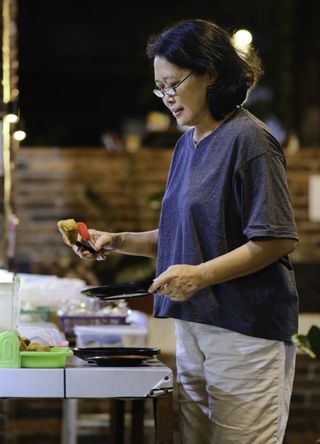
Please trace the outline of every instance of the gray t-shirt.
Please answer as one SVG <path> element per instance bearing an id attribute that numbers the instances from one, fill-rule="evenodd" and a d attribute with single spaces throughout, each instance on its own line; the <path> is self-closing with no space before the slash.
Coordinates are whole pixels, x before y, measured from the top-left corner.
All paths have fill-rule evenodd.
<path id="1" fill-rule="evenodd" d="M 193 129 L 187 131 L 177 142 L 172 160 L 160 218 L 157 269 L 157 276 L 173 264 L 198 264 L 222 255 L 256 238 L 298 238 L 286 180 L 284 156 L 280 146 L 264 124 L 241 107 L 195 148 L 192 139 Z M 277 340 L 290 341 L 291 335 L 297 331 L 298 298 L 292 265 L 286 256 L 253 274 L 200 290 L 186 302 L 175 302 L 164 296 L 155 295 L 154 317 L 169 317 L 217 326 L 252 336 Z"/>

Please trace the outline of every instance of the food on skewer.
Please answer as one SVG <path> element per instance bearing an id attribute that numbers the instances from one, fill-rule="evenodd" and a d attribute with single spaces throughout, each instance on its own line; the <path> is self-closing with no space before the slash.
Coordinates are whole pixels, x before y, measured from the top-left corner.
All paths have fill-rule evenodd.
<path id="1" fill-rule="evenodd" d="M 68 219 L 64 220 L 57 221 L 57 225 L 59 230 L 63 237 L 64 242 L 68 245 L 72 247 L 77 241 L 78 235 L 78 229 L 76 221 L 73 219 Z"/>
<path id="2" fill-rule="evenodd" d="M 77 222 L 73 219 L 67 219 L 65 220 L 61 220 L 57 222 L 58 228 L 63 237 L 64 242 L 69 246 L 72 247 L 75 245 L 88 251 L 93 254 L 97 253 L 96 249 L 93 246 L 90 240 L 90 235 L 87 227 L 85 223 L 81 222 Z M 82 237 L 82 241 L 78 240 L 78 233 Z"/>

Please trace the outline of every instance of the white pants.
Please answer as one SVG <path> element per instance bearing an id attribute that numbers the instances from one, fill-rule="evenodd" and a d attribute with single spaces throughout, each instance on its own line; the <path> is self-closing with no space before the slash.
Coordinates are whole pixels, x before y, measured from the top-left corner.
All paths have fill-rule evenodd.
<path id="1" fill-rule="evenodd" d="M 283 440 L 287 421 L 294 374 L 296 349 L 293 345 L 286 345 L 282 342 L 257 338 L 248 336 L 217 327 L 184 321 L 176 320 L 177 353 L 177 375 L 180 416 L 181 444 L 281 444 Z"/>

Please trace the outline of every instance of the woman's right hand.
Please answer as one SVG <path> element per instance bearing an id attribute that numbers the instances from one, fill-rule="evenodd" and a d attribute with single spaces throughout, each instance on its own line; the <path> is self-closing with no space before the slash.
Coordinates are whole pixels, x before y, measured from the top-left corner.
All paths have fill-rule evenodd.
<path id="1" fill-rule="evenodd" d="M 98 252 L 94 254 L 83 248 L 75 246 L 74 245 L 73 250 L 82 258 L 88 260 L 104 260 L 110 252 L 114 252 L 117 248 L 119 243 L 119 236 L 115 233 L 111 233 L 100 231 L 93 229 L 89 229 L 90 239 L 91 244 Z"/>

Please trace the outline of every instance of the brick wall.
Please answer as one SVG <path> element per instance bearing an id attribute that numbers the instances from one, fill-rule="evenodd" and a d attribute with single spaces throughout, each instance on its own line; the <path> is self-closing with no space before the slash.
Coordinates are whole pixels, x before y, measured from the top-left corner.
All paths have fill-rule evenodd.
<path id="1" fill-rule="evenodd" d="M 296 369 L 292 396 L 290 410 L 290 414 L 287 428 L 285 444 L 314 444 L 320 437 L 320 361 L 312 359 L 307 356 L 302 354 L 297 354 Z"/>
<path id="2" fill-rule="evenodd" d="M 61 237 L 57 230 L 56 223 L 59 219 L 70 218 L 86 221 L 88 225 L 111 231 L 124 230 L 147 230 L 157 228 L 159 212 L 159 199 L 163 192 L 171 151 L 167 150 L 140 150 L 137 154 L 119 153 L 109 153 L 102 149 L 92 148 L 85 149 L 67 148 L 39 148 L 21 148 L 16 158 L 16 166 L 14 176 L 14 208 L 20 222 L 17 233 L 17 262 L 27 262 L 40 266 L 66 254 L 66 248 L 61 242 Z"/>
<path id="3" fill-rule="evenodd" d="M 71 217 L 85 221 L 90 225 L 103 229 L 114 230 L 149 230 L 157 227 L 159 214 L 159 203 L 164 189 L 172 151 L 168 149 L 142 149 L 134 154 L 124 153 L 110 153 L 101 148 L 89 148 L 85 149 L 36 147 L 20 149 L 16 157 L 14 202 L 15 211 L 20 221 L 17 234 L 17 260 L 19 264 L 28 263 L 37 268 L 55 261 L 60 255 L 65 256 L 66 251 L 56 227 L 56 220 Z M 320 150 L 305 149 L 287 157 L 288 181 L 300 237 L 300 242 L 291 259 L 296 262 L 320 262 L 320 222 L 309 222 L 308 217 L 308 178 L 310 174 L 320 174 Z"/>
<path id="4" fill-rule="evenodd" d="M 287 168 L 288 182 L 297 225 L 299 234 L 299 243 L 297 248 L 292 255 L 292 260 L 295 262 L 316 263 L 320 262 L 320 222 L 311 222 L 308 217 L 308 184 L 309 176 L 315 174 L 320 174 L 320 149 L 304 149 L 297 152 L 293 155 L 287 156 Z"/>
<path id="5" fill-rule="evenodd" d="M 89 226 L 111 231 L 147 230 L 156 228 L 158 224 L 160 200 L 164 190 L 172 149 L 142 149 L 134 154 L 123 152 L 111 153 L 101 148 L 58 148 L 39 147 L 35 148 L 23 148 L 17 153 L 14 177 L 14 203 L 15 211 L 20 221 L 17 231 L 16 257 L 12 265 L 17 271 L 31 272 L 81 278 L 93 285 L 115 281 L 120 282 L 148 278 L 154 273 L 154 262 L 148 259 L 110 255 L 108 262 L 91 264 L 79 261 L 72 251 L 63 244 L 56 227 L 57 220 L 70 217 L 87 222 Z M 311 174 L 320 174 L 320 150 L 305 149 L 287 157 L 287 169 L 289 186 L 300 238 L 298 246 L 291 257 L 296 264 L 297 281 L 300 293 L 303 294 L 301 311 L 319 310 L 318 296 L 319 290 L 317 275 L 317 265 L 320 261 L 320 222 L 312 222 L 308 220 L 308 179 Z"/>
<path id="6" fill-rule="evenodd" d="M 14 177 L 14 210 L 20 221 L 17 229 L 16 256 L 11 267 L 20 272 L 32 272 L 42 274 L 52 274 L 62 277 L 79 277 L 91 285 L 151 278 L 154 274 L 154 263 L 151 259 L 128 256 L 110 255 L 108 261 L 92 263 L 81 261 L 69 248 L 64 245 L 56 224 L 58 220 L 69 218 L 85 221 L 89 227 L 111 231 L 132 231 L 151 230 L 158 226 L 160 202 L 163 193 L 172 151 L 168 149 L 142 149 L 134 154 L 124 152 L 111 153 L 101 148 L 23 148 L 17 153 Z M 131 307 L 151 312 L 153 302 L 149 301 L 134 301 Z"/>

